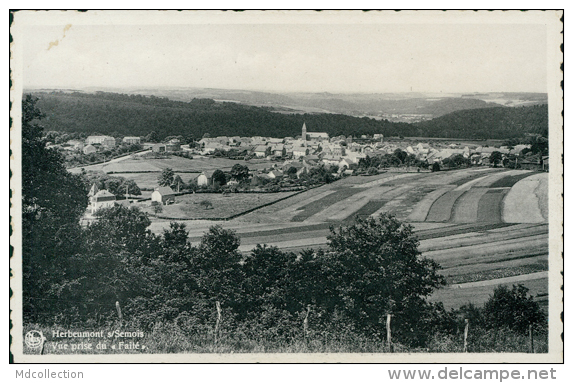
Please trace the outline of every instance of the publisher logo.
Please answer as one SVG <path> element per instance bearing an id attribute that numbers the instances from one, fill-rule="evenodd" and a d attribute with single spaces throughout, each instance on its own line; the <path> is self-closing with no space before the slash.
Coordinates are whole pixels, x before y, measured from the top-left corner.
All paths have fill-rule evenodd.
<path id="1" fill-rule="evenodd" d="M 42 332 L 40 331 L 34 330 L 30 330 L 32 331 L 27 332 L 25 336 L 25 343 L 28 347 L 32 349 L 36 349 L 40 348 L 45 339 Z"/>

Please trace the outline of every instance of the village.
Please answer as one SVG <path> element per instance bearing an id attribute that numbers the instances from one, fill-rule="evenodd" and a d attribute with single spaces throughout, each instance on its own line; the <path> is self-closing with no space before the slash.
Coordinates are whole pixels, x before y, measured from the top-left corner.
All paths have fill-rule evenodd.
<path id="1" fill-rule="evenodd" d="M 382 134 L 356 137 L 348 136 L 329 137 L 326 132 L 309 132 L 304 122 L 299 136 L 282 138 L 264 137 L 211 137 L 207 134 L 196 142 L 183 144 L 181 138 L 170 138 L 162 143 L 143 142 L 142 137 L 126 136 L 119 143 L 111 136 L 90 136 L 84 141 L 72 140 L 58 147 L 68 152 L 90 154 L 123 147 L 126 153 L 102 163 L 70 169 L 71 172 L 95 171 L 132 180 L 137 184 L 133 189 L 113 193 L 102 183 L 92 185 L 89 192 L 90 204 L 86 216 L 92 218 L 99 209 L 119 204 L 129 205 L 138 201 L 151 215 L 185 219 L 192 217 L 212 218 L 233 217 L 237 213 L 280 199 L 291 194 L 329 183 L 348 176 L 371 176 L 387 172 L 402 173 L 440 171 L 483 166 L 544 171 L 548 171 L 548 157 L 529 153 L 531 145 L 504 146 L 499 142 L 488 142 L 491 146 L 479 142 L 432 139 L 422 140 L 395 138 L 385 139 Z M 189 193 L 214 193 L 210 198 L 192 202 L 202 208 L 190 215 L 167 206 L 186 198 Z M 247 197 L 246 205 L 238 208 L 220 197 L 244 192 L 260 194 L 255 198 Z M 260 193 L 272 193 L 272 196 L 261 198 Z M 187 172 L 192 176 L 184 181 Z M 160 180 L 163 173 L 165 180 Z"/>

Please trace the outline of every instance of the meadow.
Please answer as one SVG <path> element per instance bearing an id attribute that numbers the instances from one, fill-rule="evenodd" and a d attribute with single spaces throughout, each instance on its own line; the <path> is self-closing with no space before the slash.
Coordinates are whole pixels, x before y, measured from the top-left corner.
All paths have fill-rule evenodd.
<path id="1" fill-rule="evenodd" d="M 215 337 L 215 326 L 206 327 L 203 333 L 191 332 L 184 324 L 168 323 L 157 323 L 151 331 L 145 332 L 143 338 L 119 338 L 114 335 L 121 331 L 127 331 L 117 326 L 107 326 L 90 329 L 104 334 L 103 338 L 68 339 L 51 337 L 53 331 L 67 331 L 67 328 L 31 325 L 24 327 L 24 334 L 31 330 L 42 331 L 46 339 L 43 349 L 30 349 L 24 344 L 24 354 L 58 355 L 161 354 L 175 353 L 180 354 L 192 354 L 215 353 L 219 354 L 256 353 L 406 353 L 463 353 L 463 331 L 456 335 L 434 334 L 425 348 L 408 347 L 399 343 L 393 343 L 391 350 L 385 341 L 350 332 L 344 333 L 313 330 L 311 325 L 305 337 L 302 326 L 287 339 L 275 336 L 271 331 L 262 331 L 258 334 L 248 330 L 228 329 L 224 323 Z M 506 330 L 484 332 L 480 329 L 472 329 L 468 335 L 468 352 L 514 352 L 525 353 L 530 352 L 530 338 L 526 335 L 522 335 Z M 533 335 L 534 353 L 546 353 L 548 349 L 547 335 L 542 332 Z M 90 348 L 82 347 L 81 344 L 91 344 Z M 83 328 L 70 331 L 87 331 Z"/>
<path id="2" fill-rule="evenodd" d="M 412 225 L 421 241 L 420 250 L 440 263 L 449 282 L 458 285 L 483 281 L 496 281 L 500 284 L 507 283 L 506 278 L 523 282 L 537 296 L 544 297 L 547 293 L 547 277 L 536 273 L 547 271 L 548 247 L 548 194 L 547 174 L 523 170 L 509 170 L 501 168 L 478 167 L 451 171 L 428 173 L 404 173 L 388 172 L 373 176 L 352 176 L 302 193 L 222 194 L 193 194 L 178 196 L 175 204 L 164 206 L 162 212 L 156 214 L 146 202 L 138 204 L 150 214 L 152 221 L 151 230 L 160 233 L 174 220 L 194 220 L 189 240 L 195 243 L 215 220 L 225 219 L 244 212 L 248 213 L 228 221 L 215 221 L 224 227 L 234 229 L 242 239 L 240 250 L 246 254 L 258 244 L 264 243 L 297 252 L 309 247 L 315 249 L 325 247 L 330 226 L 352 223 L 358 218 L 374 217 L 387 212 Z M 216 158 L 185 158 L 173 156 L 165 159 L 138 157 L 106 165 L 101 168 L 136 181 L 140 187 L 151 189 L 157 187 L 157 178 L 163 168 L 170 167 L 186 181 L 194 175 L 190 172 L 209 169 L 230 169 L 234 163 L 244 163 L 251 168 L 269 166 L 268 162 L 260 160 L 245 162 Z M 483 302 L 493 290 L 495 283 L 480 287 L 479 294 L 467 294 L 458 287 L 459 295 L 454 294 L 447 288 L 436 291 L 432 299 L 443 299 L 446 307 L 456 307 L 469 302 Z M 212 208 L 207 209 L 199 203 L 204 200 L 211 202 Z"/>
<path id="3" fill-rule="evenodd" d="M 134 180 L 141 189 L 153 190 L 159 186 L 157 180 L 162 171 L 167 168 L 171 168 L 175 174 L 180 176 L 184 182 L 188 182 L 192 177 L 195 177 L 204 171 L 214 171 L 218 169 L 225 171 L 230 171 L 235 164 L 240 164 L 246 166 L 251 170 L 269 169 L 273 164 L 268 161 L 259 159 L 253 159 L 248 161 L 240 160 L 233 160 L 221 158 L 197 156 L 190 159 L 185 157 L 171 156 L 163 158 L 159 158 L 151 153 L 146 153 L 141 155 L 136 155 L 113 162 L 70 169 L 68 170 L 73 173 L 80 173 L 82 168 L 86 170 L 97 171 Z"/>
<path id="4" fill-rule="evenodd" d="M 148 212 L 152 217 L 174 219 L 227 219 L 236 215 L 288 197 L 297 192 L 277 192 L 275 193 L 235 193 L 231 194 L 213 193 L 198 193 L 176 196 L 173 204 L 162 206 L 162 211 L 156 214 L 150 203 L 141 203 L 139 204 L 143 211 Z M 211 205 L 207 208 L 200 203 L 207 200 Z"/>

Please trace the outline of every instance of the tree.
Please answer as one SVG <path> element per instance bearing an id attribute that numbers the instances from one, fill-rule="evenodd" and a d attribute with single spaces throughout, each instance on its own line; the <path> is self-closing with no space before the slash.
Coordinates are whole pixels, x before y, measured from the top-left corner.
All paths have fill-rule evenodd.
<path id="1" fill-rule="evenodd" d="M 293 282 L 290 274 L 297 257 L 294 253 L 288 253 L 282 251 L 276 247 L 269 247 L 266 245 L 257 245 L 245 260 L 242 266 L 245 276 L 244 293 L 247 307 L 245 309 L 251 311 L 258 311 L 266 304 L 271 304 L 280 307 L 284 307 L 283 303 L 289 300 L 291 293 L 288 289 L 288 285 Z"/>
<path id="2" fill-rule="evenodd" d="M 236 180 L 240 182 L 241 181 L 248 178 L 249 174 L 249 170 L 247 166 L 239 164 L 234 164 L 231 170 L 231 176 Z"/>
<path id="3" fill-rule="evenodd" d="M 145 141 L 148 142 L 155 143 L 160 142 L 160 138 L 159 134 L 155 131 L 151 131 L 145 138 Z"/>
<path id="4" fill-rule="evenodd" d="M 538 303 L 534 301 L 532 296 L 527 294 L 529 290 L 524 286 L 519 284 L 513 285 L 511 289 L 503 285 L 496 287 L 493 294 L 484 306 L 484 314 L 485 322 L 489 328 L 498 328 L 505 327 L 522 334 L 527 333 L 529 325 L 538 326 L 543 325 L 547 318 Z"/>
<path id="5" fill-rule="evenodd" d="M 241 253 L 238 249 L 240 244 L 240 240 L 236 233 L 230 230 L 226 230 L 219 226 L 212 226 L 207 233 L 204 234 L 193 261 L 200 272 L 197 278 L 199 286 L 211 302 L 220 301 L 223 306 L 240 306 L 241 300 L 241 293 L 240 288 L 243 278 L 240 262 L 243 258 Z"/>
<path id="6" fill-rule="evenodd" d="M 134 180 L 132 180 L 124 179 L 121 186 L 129 195 L 141 195 L 141 191 L 139 187 Z"/>
<path id="7" fill-rule="evenodd" d="M 404 162 L 408 155 L 408 153 L 398 148 L 398 149 L 395 150 L 393 154 L 399 159 L 400 163 L 404 163 Z"/>
<path id="8" fill-rule="evenodd" d="M 548 155 L 548 138 L 541 135 L 535 135 L 531 137 L 528 140 L 531 146 L 530 148 L 531 152 L 535 154 Z"/>
<path id="9" fill-rule="evenodd" d="M 182 179 L 179 175 L 175 175 L 172 182 L 171 186 L 173 190 L 179 191 L 181 188 L 185 188 L 186 186 Z"/>
<path id="10" fill-rule="evenodd" d="M 435 172 L 440 171 L 440 167 L 439 163 L 435 162 L 433 163 L 431 168 L 432 172 Z"/>
<path id="11" fill-rule="evenodd" d="M 99 210 L 96 214 L 97 220 L 87 226 L 84 231 L 81 249 L 72 258 L 66 274 L 69 279 L 66 283 L 58 286 L 64 294 L 63 298 L 72 302 L 86 302 L 85 306 L 74 304 L 69 304 L 69 310 L 73 313 L 75 308 L 80 307 L 78 321 L 94 320 L 99 321 L 98 317 L 115 316 L 113 302 L 119 301 L 123 306 L 130 298 L 141 295 L 149 281 L 143 280 L 138 274 L 141 267 L 157 257 L 160 252 L 154 244 L 156 238 L 148 229 L 150 222 L 148 215 L 135 207 L 126 207 L 118 204 L 113 207 Z"/>
<path id="12" fill-rule="evenodd" d="M 163 208 L 161 203 L 157 201 L 153 201 L 151 204 L 154 212 L 156 216 L 161 213 L 163 212 Z"/>
<path id="13" fill-rule="evenodd" d="M 289 178 L 293 179 L 296 178 L 297 173 L 297 169 L 295 167 L 291 166 L 292 167 L 289 167 L 286 173 L 287 174 Z"/>
<path id="14" fill-rule="evenodd" d="M 162 172 L 158 179 L 159 186 L 172 186 L 175 175 L 174 171 L 170 168 L 165 168 Z"/>
<path id="15" fill-rule="evenodd" d="M 490 156 L 489 161 L 490 159 L 490 163 L 492 163 L 494 167 L 498 167 L 497 166 L 502 160 L 502 154 L 498 151 L 493 151 Z"/>
<path id="16" fill-rule="evenodd" d="M 72 175 L 65 169 L 63 156 L 55 150 L 46 148 L 46 142 L 42 137 L 43 128 L 39 123 L 44 116 L 37 106 L 38 99 L 27 95 L 22 101 L 22 228 L 23 305 L 24 317 L 25 322 L 45 319 L 58 312 L 60 307 L 59 303 L 53 300 L 57 293 L 57 285 L 63 283 L 66 277 L 67 266 L 70 258 L 77 250 L 81 240 L 80 218 L 84 214 L 88 203 L 87 192 L 81 175 Z"/>
<path id="17" fill-rule="evenodd" d="M 435 261 L 422 257 L 418 249 L 419 242 L 413 234 L 411 226 L 400 222 L 393 215 L 383 214 L 378 219 L 370 218 L 364 220 L 358 219 L 354 225 L 337 229 L 331 228 L 331 233 L 328 237 L 329 250 L 322 259 L 324 271 L 324 290 L 327 295 L 328 306 L 335 308 L 353 322 L 355 326 L 367 332 L 383 333 L 385 313 L 392 313 L 398 323 L 403 323 L 405 328 L 411 327 L 416 319 L 412 313 L 425 304 L 425 298 L 435 289 L 445 284 L 445 278 L 437 273 L 440 267 Z M 408 336 L 404 334 L 404 342 Z"/>
<path id="18" fill-rule="evenodd" d="M 226 178 L 225 174 L 222 170 L 218 169 L 214 171 L 212 177 L 213 183 L 216 185 L 222 186 L 226 184 Z"/>

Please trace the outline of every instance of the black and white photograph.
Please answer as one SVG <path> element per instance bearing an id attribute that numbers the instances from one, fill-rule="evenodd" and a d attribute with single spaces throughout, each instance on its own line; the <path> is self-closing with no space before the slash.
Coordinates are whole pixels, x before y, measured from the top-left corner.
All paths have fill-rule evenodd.
<path id="1" fill-rule="evenodd" d="M 164 11 L 144 10 L 30 11 L 11 12 L 10 250 L 11 353 L 15 362 L 49 363 L 94 362 L 240 362 L 445 363 L 458 362 L 563 363 L 563 159 L 562 11 Z"/>

